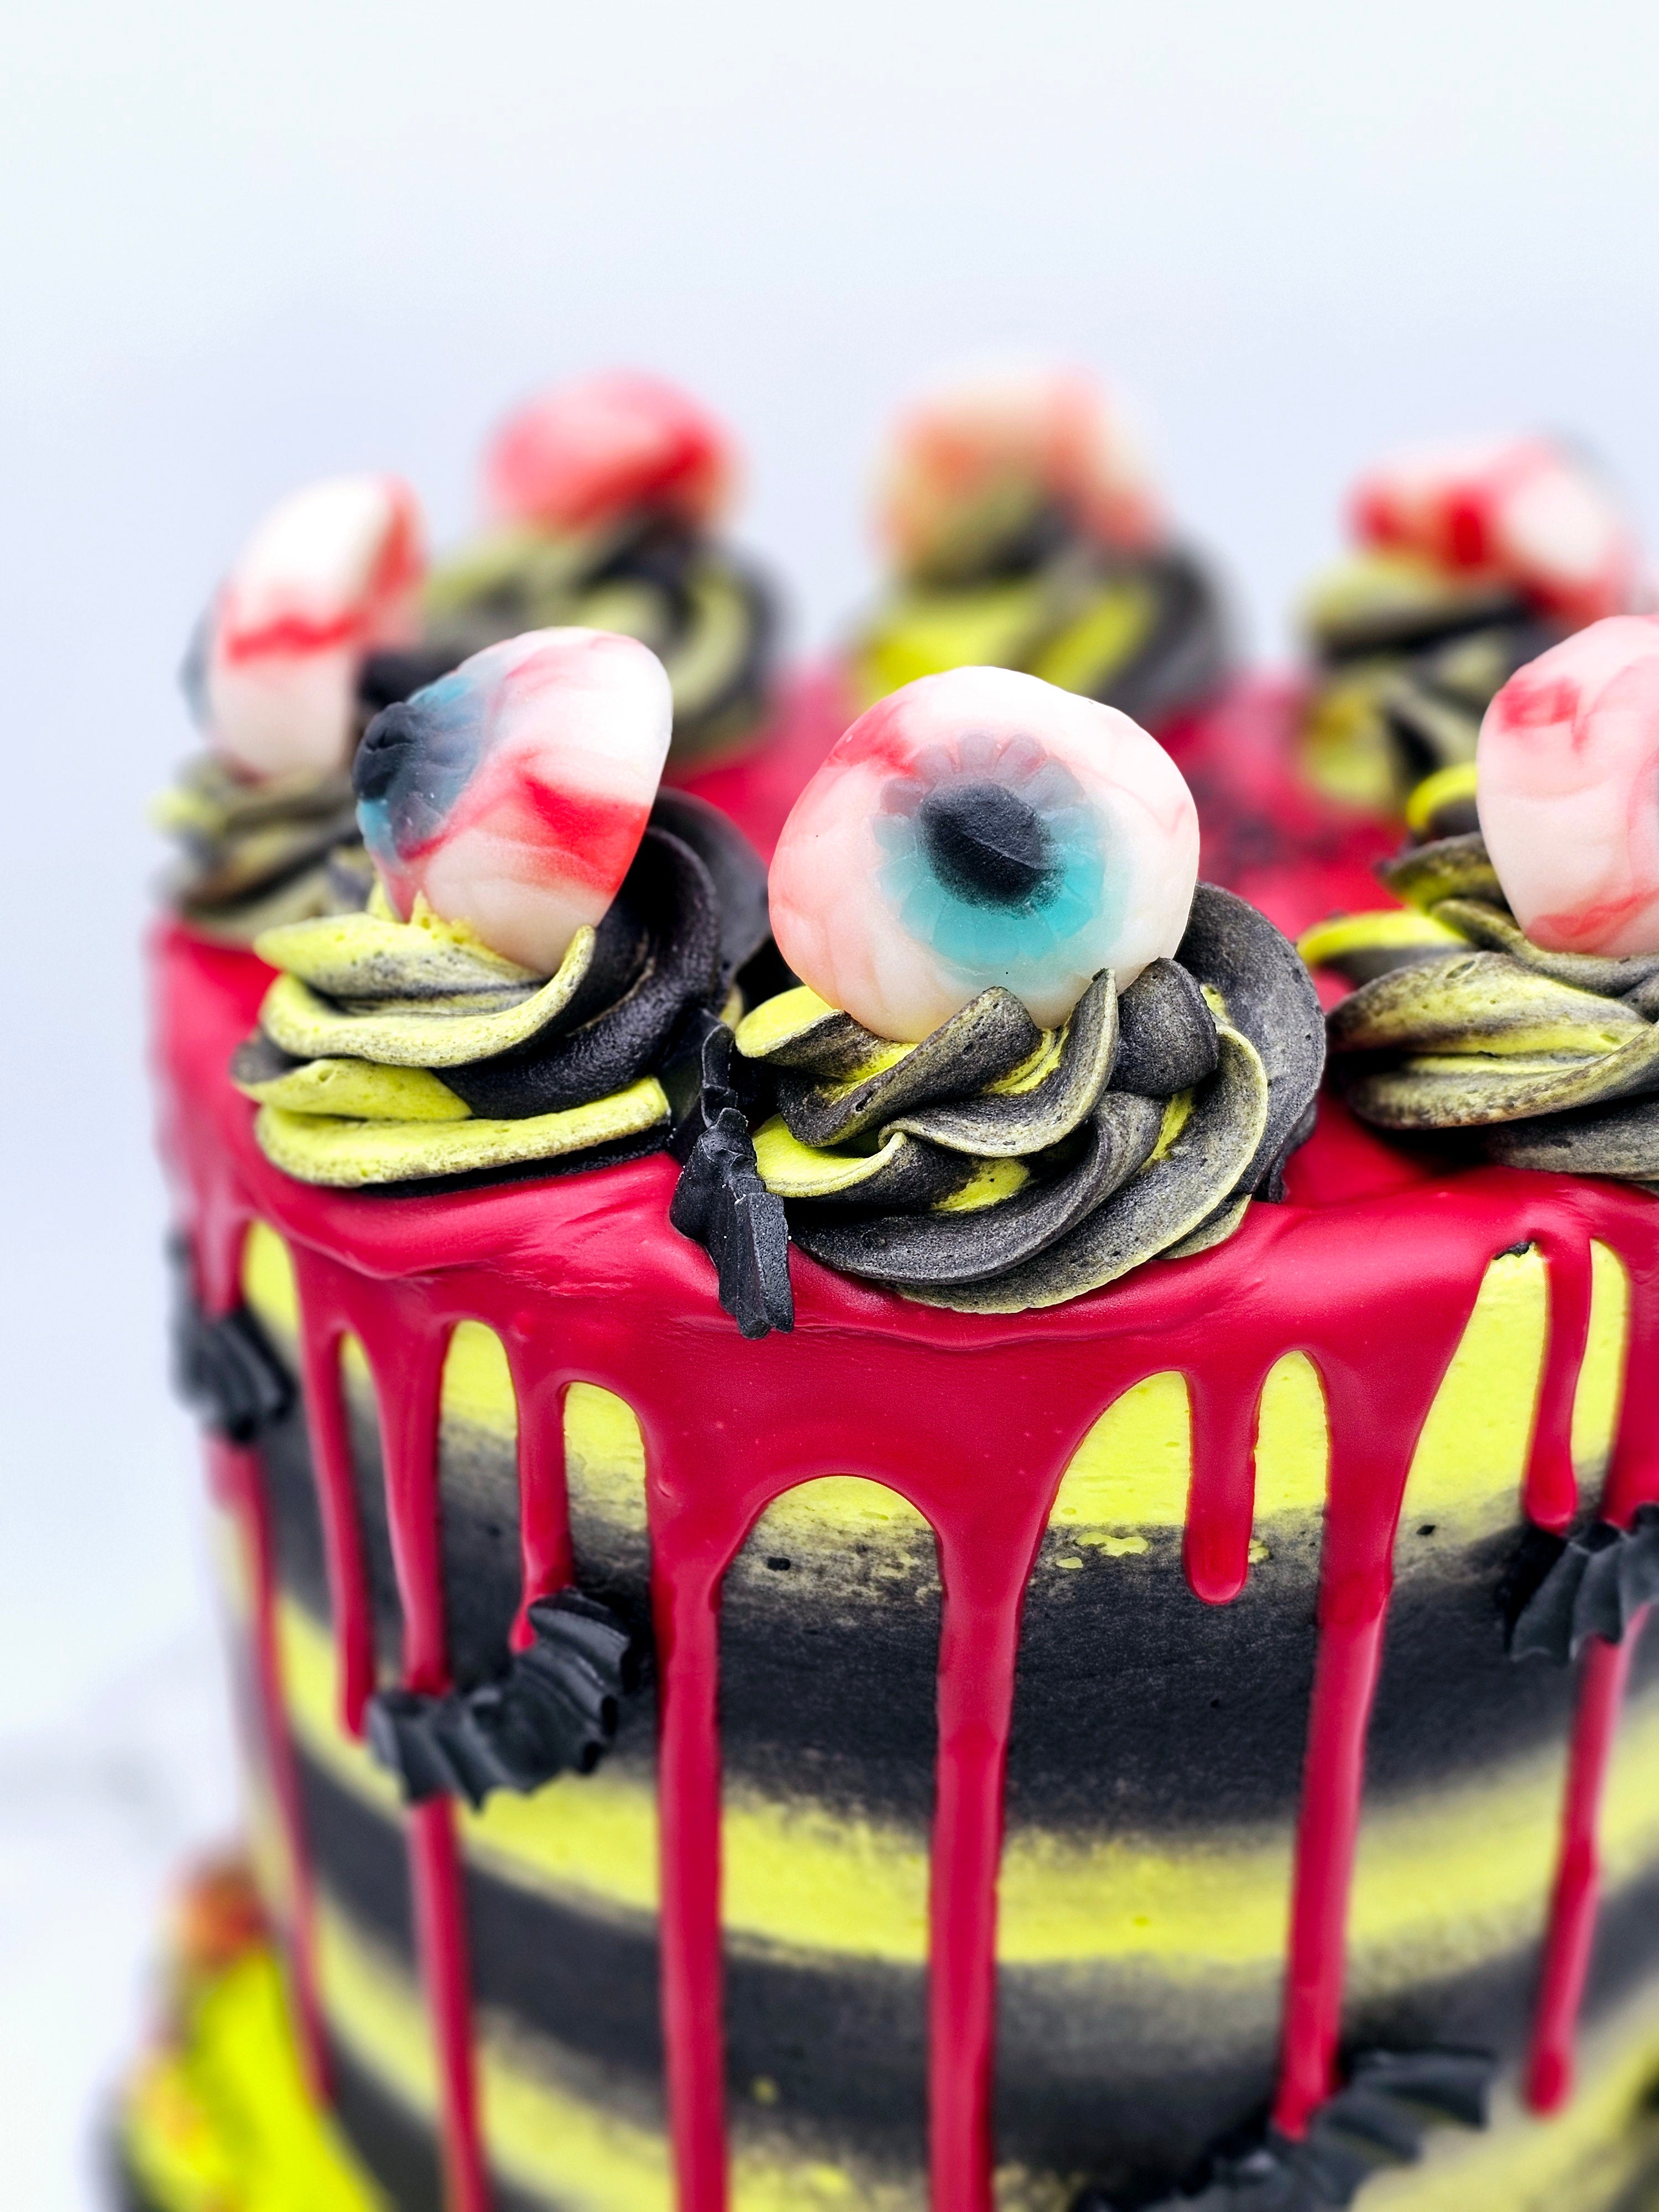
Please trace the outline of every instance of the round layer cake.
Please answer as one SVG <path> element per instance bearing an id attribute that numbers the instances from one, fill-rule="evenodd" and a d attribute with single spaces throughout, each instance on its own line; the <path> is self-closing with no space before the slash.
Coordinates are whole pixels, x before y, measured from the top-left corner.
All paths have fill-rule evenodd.
<path id="1" fill-rule="evenodd" d="M 245 1960 L 193 2017 L 200 2048 L 126 2129 L 136 2200 L 170 2208 L 227 2128 L 235 2141 L 286 2063 L 278 2151 L 217 2203 L 604 2208 L 1143 2206 L 1198 2188 L 1203 2205 L 1638 2207 L 1659 2186 L 1658 1661 L 1636 1647 L 1639 1601 L 1517 1662 L 1575 1534 L 1634 1548 L 1659 1485 L 1659 1218 L 1647 1193 L 1581 1177 L 1419 1159 L 1367 1133 L 1328 1100 L 1278 1206 L 1253 1206 L 1228 1242 L 1048 1310 L 1000 1316 L 939 1311 L 793 1255 L 794 1330 L 747 1340 L 721 1309 L 706 1258 L 668 1223 L 676 1167 L 665 1155 L 533 1182 L 403 1196 L 314 1189 L 273 1167 L 226 1069 L 270 981 L 259 963 L 167 927 L 154 946 L 164 1123 L 198 1302 L 196 1368 L 216 1377 L 213 1486 L 224 1522 L 248 1725 L 255 1859 L 283 1978 Z M 617 1722 L 608 1758 L 523 1794 L 396 1784 L 360 1733 L 390 1688 L 435 1705 L 509 1678 L 545 1644 L 528 1608 L 574 1587 L 651 1665 L 604 1675 Z"/>

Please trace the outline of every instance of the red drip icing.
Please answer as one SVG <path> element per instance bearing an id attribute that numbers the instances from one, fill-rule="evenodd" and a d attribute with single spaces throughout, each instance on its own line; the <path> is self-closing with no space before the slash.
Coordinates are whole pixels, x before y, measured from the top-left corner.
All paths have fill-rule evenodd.
<path id="1" fill-rule="evenodd" d="M 317 1978 L 312 1867 L 299 1781 L 283 1698 L 276 1623 L 276 1589 L 269 1511 L 258 1454 L 210 1435 L 207 1445 L 211 1489 L 238 1522 L 246 1565 L 252 1606 L 251 1643 L 264 1764 L 283 1835 L 290 1880 L 289 1918 L 284 1931 L 295 2021 L 306 2081 L 315 2097 L 327 2099 L 330 2074 Z"/>
<path id="2" fill-rule="evenodd" d="M 350 1437 L 340 1367 L 341 1340 L 312 1326 L 300 1332 L 300 1366 L 322 1525 L 336 1650 L 336 1672 L 341 1727 L 352 1737 L 362 1736 L 366 1703 L 374 1686 L 376 1669 L 373 1614 L 353 1471 Z M 295 1247 L 295 1261 L 301 1312 L 310 1316 L 322 1309 L 322 1262 Z"/>
<path id="3" fill-rule="evenodd" d="M 1572 1460 L 1571 1431 L 1575 1395 L 1589 1333 L 1592 1284 L 1592 1259 L 1586 1243 L 1544 1236 L 1539 1241 L 1547 1260 L 1550 1288 L 1548 1331 L 1524 1493 L 1524 1510 L 1539 1527 L 1559 1533 L 1570 1527 L 1577 1508 L 1577 1484 Z"/>
<path id="4" fill-rule="evenodd" d="M 1237 1378 L 1230 1376 L 1219 1389 L 1208 1371 L 1189 1373 L 1192 1464 L 1182 1560 L 1188 1583 L 1198 1596 L 1213 1605 L 1231 1602 L 1243 1587 L 1248 1574 L 1250 1534 L 1254 1516 L 1255 1457 L 1261 1376 L 1254 1390 L 1233 1387 Z"/>
<path id="5" fill-rule="evenodd" d="M 531 1604 L 569 1585 L 574 1576 L 569 1531 L 563 1439 L 563 1390 L 556 1377 L 550 1378 L 520 1338 L 513 1338 L 507 1346 L 519 1422 L 518 1447 L 520 1533 L 521 1595 L 509 1639 L 514 1650 L 528 1650 L 535 1637 L 527 1615 Z"/>
<path id="6" fill-rule="evenodd" d="M 1632 1374 L 1650 1374 L 1659 1340 L 1659 1206 L 1628 1188 L 1491 1168 L 1438 1176 L 1389 1152 L 1332 1106 L 1292 1169 L 1287 1204 L 1255 1207 L 1230 1243 L 1186 1262 L 1152 1264 L 1109 1290 L 1033 1317 L 971 1317 L 918 1308 L 795 1257 L 796 1333 L 747 1342 L 720 1310 L 707 1259 L 666 1224 L 675 1168 L 665 1158 L 531 1186 L 391 1200 L 311 1190 L 274 1171 L 252 1143 L 251 1111 L 222 1073 L 257 1007 L 264 971 L 170 932 L 158 947 L 171 1139 L 199 1250 L 214 1251 L 252 1213 L 284 1235 L 299 1261 L 308 1376 L 345 1329 L 360 1337 L 379 1380 L 410 1678 L 434 1687 L 444 1680 L 434 1474 L 441 1350 L 457 1321 L 478 1319 L 503 1340 L 521 1400 L 526 1594 L 563 1572 L 562 1497 L 554 1434 L 561 1391 L 579 1378 L 615 1391 L 635 1408 L 645 1438 L 660 1677 L 662 1929 L 671 2108 L 682 2212 L 721 2212 L 726 2198 L 720 2005 L 718 1598 L 724 1571 L 770 1498 L 820 1474 L 859 1474 L 891 1484 L 935 1527 L 945 1595 L 931 1926 L 931 2128 L 933 2212 L 988 2212 L 996 1896 L 1003 1774 L 1023 1592 L 1062 1471 L 1099 1413 L 1142 1378 L 1173 1368 L 1188 1375 L 1196 1412 L 1188 1554 L 1195 1588 L 1218 1601 L 1236 1590 L 1251 1529 L 1249 1454 L 1262 1378 L 1285 1352 L 1305 1352 L 1321 1374 L 1330 1409 L 1331 1455 L 1316 1678 L 1296 1862 L 1279 2118 L 1294 2131 L 1328 2090 L 1340 2014 L 1347 1897 L 1361 1802 L 1364 1738 L 1389 1597 L 1395 1525 L 1417 1437 L 1494 1255 L 1526 1240 L 1547 1252 L 1555 1312 L 1535 1450 L 1556 1451 L 1583 1334 L 1578 1304 L 1593 1237 L 1618 1250 L 1632 1275 Z M 475 2185 L 476 2124 L 466 2073 L 465 1935 L 446 1815 L 417 1820 L 425 1968 L 447 2074 L 447 2140 L 458 2192 Z M 1626 1395 L 1612 1494 L 1631 1510 L 1659 1469 L 1659 1404 L 1642 1389 Z M 338 1485 L 324 1419 L 319 1479 Z"/>
<path id="7" fill-rule="evenodd" d="M 454 1809 L 449 1799 L 437 1798 L 411 1808 L 407 1815 L 416 1935 L 437 2055 L 441 2143 L 447 2212 L 489 2212 L 490 2192 L 483 2154 L 475 2073 L 469 1950 L 461 1869 L 454 1828 Z"/>
<path id="8" fill-rule="evenodd" d="M 1644 1615 L 1637 1616 L 1619 1646 L 1592 1637 L 1582 1656 L 1578 1700 L 1565 1784 L 1560 1843 L 1526 2077 L 1526 2099 L 1533 2110 L 1545 2114 L 1559 2109 L 1571 2094 L 1575 2033 L 1594 1941 L 1599 1900 L 1598 1830 L 1600 1809 L 1631 1661 Z"/>

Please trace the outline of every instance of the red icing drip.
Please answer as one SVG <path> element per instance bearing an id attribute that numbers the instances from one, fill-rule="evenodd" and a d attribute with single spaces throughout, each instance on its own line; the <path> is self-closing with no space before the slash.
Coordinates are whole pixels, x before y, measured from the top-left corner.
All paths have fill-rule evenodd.
<path id="1" fill-rule="evenodd" d="M 1579 1696 L 1565 1791 L 1561 1838 L 1526 2079 L 1526 2101 L 1538 2112 L 1553 2112 L 1567 2100 L 1572 2087 L 1574 2037 L 1595 1931 L 1599 1891 L 1597 1833 L 1601 1804 L 1631 1661 L 1644 1615 L 1637 1616 L 1617 1646 L 1592 1637 L 1582 1657 Z"/>
<path id="2" fill-rule="evenodd" d="M 441 2145 L 447 2212 L 489 2212 L 490 2193 L 483 2148 L 475 2075 L 468 1946 L 462 1876 L 454 1828 L 454 1809 L 449 1800 L 438 1797 L 412 1808 L 406 1814 L 416 1939 L 437 2055 Z"/>
<path id="3" fill-rule="evenodd" d="M 376 1681 L 374 1622 L 352 1465 L 351 1445 L 340 1365 L 341 1342 L 313 1327 L 301 1331 L 300 1364 L 314 1474 L 319 1493 L 336 1650 L 336 1673 L 341 1726 L 349 1736 L 362 1736 L 365 1705 Z M 321 1307 L 323 1262 L 296 1247 L 295 1259 L 301 1312 L 312 1314 Z"/>
<path id="4" fill-rule="evenodd" d="M 681 2212 L 723 2212 L 726 2189 L 720 2004 L 718 1605 L 721 1576 L 769 1499 L 818 1474 L 859 1474 L 891 1484 L 934 1525 L 945 1594 L 931 1911 L 931 2147 L 934 2212 L 988 2212 L 997 1858 L 1022 1593 L 1064 1468 L 1101 1410 L 1146 1376 L 1176 1368 L 1188 1376 L 1196 1418 L 1188 1552 L 1194 1588 L 1218 1602 L 1236 1591 L 1251 1530 L 1250 1445 L 1262 1378 L 1285 1352 L 1305 1352 L 1321 1374 L 1330 1409 L 1331 1464 L 1319 1611 L 1320 1643 L 1298 1832 L 1278 2118 L 1294 2132 L 1328 2091 L 1340 2018 L 1347 1897 L 1362 1796 L 1364 1739 L 1389 1598 L 1395 1525 L 1416 1440 L 1494 1255 L 1534 1240 L 1549 1259 L 1553 1316 L 1528 1494 L 1558 1504 L 1592 1237 L 1617 1249 L 1632 1274 L 1632 1374 L 1651 1374 L 1659 1338 L 1659 1206 L 1618 1185 L 1487 1168 L 1438 1175 L 1389 1151 L 1332 1106 L 1292 1170 L 1289 1203 L 1255 1208 L 1230 1243 L 1186 1262 L 1153 1264 L 1109 1290 L 1033 1317 L 973 1317 L 918 1308 L 795 1257 L 796 1333 L 749 1343 L 719 1310 L 708 1261 L 666 1224 L 675 1168 L 664 1158 L 538 1184 L 394 1200 L 316 1191 L 278 1175 L 253 1145 L 251 1109 L 223 1079 L 229 1051 L 252 1022 L 265 978 L 257 963 L 169 933 L 159 945 L 171 1141 L 204 1271 L 250 1213 L 271 1222 L 299 1261 L 308 1376 L 343 1329 L 358 1335 L 382 1384 L 388 1486 L 412 1680 L 434 1687 L 445 1680 L 434 1468 L 442 1346 L 459 1319 L 477 1318 L 502 1338 L 520 1398 L 526 1595 L 563 1575 L 567 1553 L 556 1437 L 558 1396 L 571 1380 L 593 1381 L 633 1405 L 645 1437 L 660 1678 L 663 1995 Z M 447 2149 L 461 2205 L 478 2177 L 466 2045 L 465 1935 L 447 1814 L 416 1820 L 423 1954 L 444 2066 Z M 1629 1511 L 1659 1470 L 1656 1401 L 1639 1390 L 1626 1399 L 1612 1494 Z M 324 1420 L 319 1480 L 336 1487 Z"/>
<path id="5" fill-rule="evenodd" d="M 1571 1433 L 1574 1399 L 1589 1334 L 1592 1285 L 1591 1255 L 1586 1243 L 1548 1237 L 1539 1239 L 1547 1258 L 1550 1291 L 1547 1340 L 1524 1492 L 1525 1512 L 1536 1525 L 1559 1534 L 1570 1526 L 1577 1508 L 1577 1486 L 1572 1456 Z"/>
<path id="6" fill-rule="evenodd" d="M 313 1891 L 309 1847 L 282 1685 L 275 1608 L 276 1591 L 270 1517 L 258 1453 L 210 1435 L 207 1445 L 212 1491 L 238 1521 L 249 1578 L 252 1613 L 250 1643 L 263 1742 L 261 1749 L 284 1839 L 291 1888 L 286 1938 L 294 2014 L 305 2078 L 314 2097 L 327 2099 L 330 2075 L 316 1969 Z"/>
<path id="7" fill-rule="evenodd" d="M 532 1346 L 516 1337 L 507 1342 L 519 1422 L 518 1454 L 520 1519 L 521 1595 L 509 1639 L 514 1650 L 526 1650 L 535 1639 L 527 1615 L 530 1604 L 568 1585 L 574 1580 L 574 1562 L 569 1535 L 563 1440 L 563 1389 L 556 1376 L 549 1378 Z"/>

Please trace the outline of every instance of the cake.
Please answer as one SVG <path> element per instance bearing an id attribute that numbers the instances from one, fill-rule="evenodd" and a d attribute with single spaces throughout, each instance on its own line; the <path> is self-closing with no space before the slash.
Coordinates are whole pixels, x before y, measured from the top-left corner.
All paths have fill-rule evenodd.
<path id="1" fill-rule="evenodd" d="M 770 871 L 773 946 L 757 931 L 757 866 L 732 831 L 654 788 L 670 735 L 667 679 L 636 641 L 562 628 L 489 644 L 369 724 L 353 769 L 373 887 L 260 937 L 261 959 L 170 917 L 152 947 L 162 1131 L 182 1234 L 180 1373 L 204 1413 L 247 1741 L 252 1893 L 223 1872 L 196 1893 L 164 2044 L 135 2076 L 119 2137 L 137 2206 L 626 2211 L 870 2206 L 878 2212 L 1492 2207 L 1634 2212 L 1659 2192 L 1659 1687 L 1637 1632 L 1659 1584 L 1656 1178 L 1590 1153 L 1554 1165 L 1401 1133 L 1363 1084 L 1414 1041 L 1330 1018 L 1344 1088 L 1314 1108 L 1326 1036 L 1309 976 L 1267 919 L 1199 876 L 1199 817 L 1172 757 L 1124 714 L 1015 671 L 942 671 L 882 697 L 841 738 L 792 814 Z M 1588 960 L 1646 963 L 1646 858 L 1540 883 L 1523 805 L 1591 729 L 1600 823 L 1659 758 L 1650 624 L 1573 678 L 1551 672 L 1495 708 L 1492 849 L 1421 909 L 1437 957 L 1483 896 L 1516 964 L 1565 897 Z M 1624 994 L 1597 1033 L 1510 1038 L 1565 1061 L 1644 1060 Z M 1365 990 L 1430 974 L 1420 943 Z M 667 975 L 672 1019 L 633 1020 Z"/>

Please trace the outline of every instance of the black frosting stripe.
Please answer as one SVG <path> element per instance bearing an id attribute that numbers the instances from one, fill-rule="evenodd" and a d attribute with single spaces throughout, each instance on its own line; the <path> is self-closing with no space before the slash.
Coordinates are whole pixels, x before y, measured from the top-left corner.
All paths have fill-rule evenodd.
<path id="1" fill-rule="evenodd" d="M 1201 1607 L 1184 1583 L 1178 1528 L 1130 1537 L 1144 1552 L 1106 1551 L 1099 1531 L 1054 1528 L 1044 1540 L 1024 1620 L 1011 1790 L 1065 1829 L 1060 1808 L 1076 1801 L 1079 1820 L 1107 1778 L 1133 1825 L 1196 1819 L 1218 1785 L 1240 1819 L 1271 1816 L 1294 1802 L 1299 1776 L 1319 1525 L 1313 1510 L 1265 1528 L 1272 1548 L 1232 1607 Z M 784 1543 L 792 1568 L 771 1570 L 746 1550 L 728 1583 L 724 1626 L 726 1758 L 733 1777 L 788 1794 L 803 1788 L 923 1820 L 931 1802 L 931 1702 L 878 1695 L 879 1676 L 930 1682 L 936 1639 L 935 1601 L 915 1597 L 935 1573 L 931 1536 L 871 1525 L 848 1546 L 827 1528 L 814 1550 L 833 1571 L 820 1596 L 812 1559 Z M 1516 1669 L 1505 1657 L 1498 1597 L 1520 1529 L 1508 1523 L 1466 1544 L 1443 1533 L 1401 1532 L 1395 1596 L 1372 1732 L 1372 1786 L 1391 1791 L 1502 1759 L 1565 1732 L 1571 1681 L 1547 1666 Z M 519 1589 L 515 1462 L 507 1440 L 447 1417 L 441 1447 L 447 1591 L 459 1678 L 485 1680 L 502 1667 Z M 319 1621 L 328 1617 L 320 1534 L 302 1425 L 292 1413 L 264 1443 L 282 1580 Z M 395 1662 L 399 1626 L 372 1416 L 360 1389 L 349 1394 L 382 1656 Z M 638 1608 L 649 1561 L 644 1542 L 586 1506 L 578 1471 L 575 1535 L 586 1586 Z M 1168 1742 L 1150 1716 L 1171 1705 L 1183 1739 L 1208 1745 L 1190 1796 L 1167 1796 Z M 1284 1712 L 1283 1743 L 1242 1742 L 1234 1724 L 1240 1698 Z M 1098 1761 L 1077 1758 L 1079 1713 L 1110 1716 Z M 872 1697 L 848 1702 L 836 1686 L 842 1662 L 871 1671 Z M 1638 1681 L 1659 1676 L 1659 1638 L 1638 1653 Z M 1082 1653 L 1099 1698 L 1082 1694 L 1074 1672 Z M 1145 1669 L 1145 1695 L 1124 1694 Z"/>

